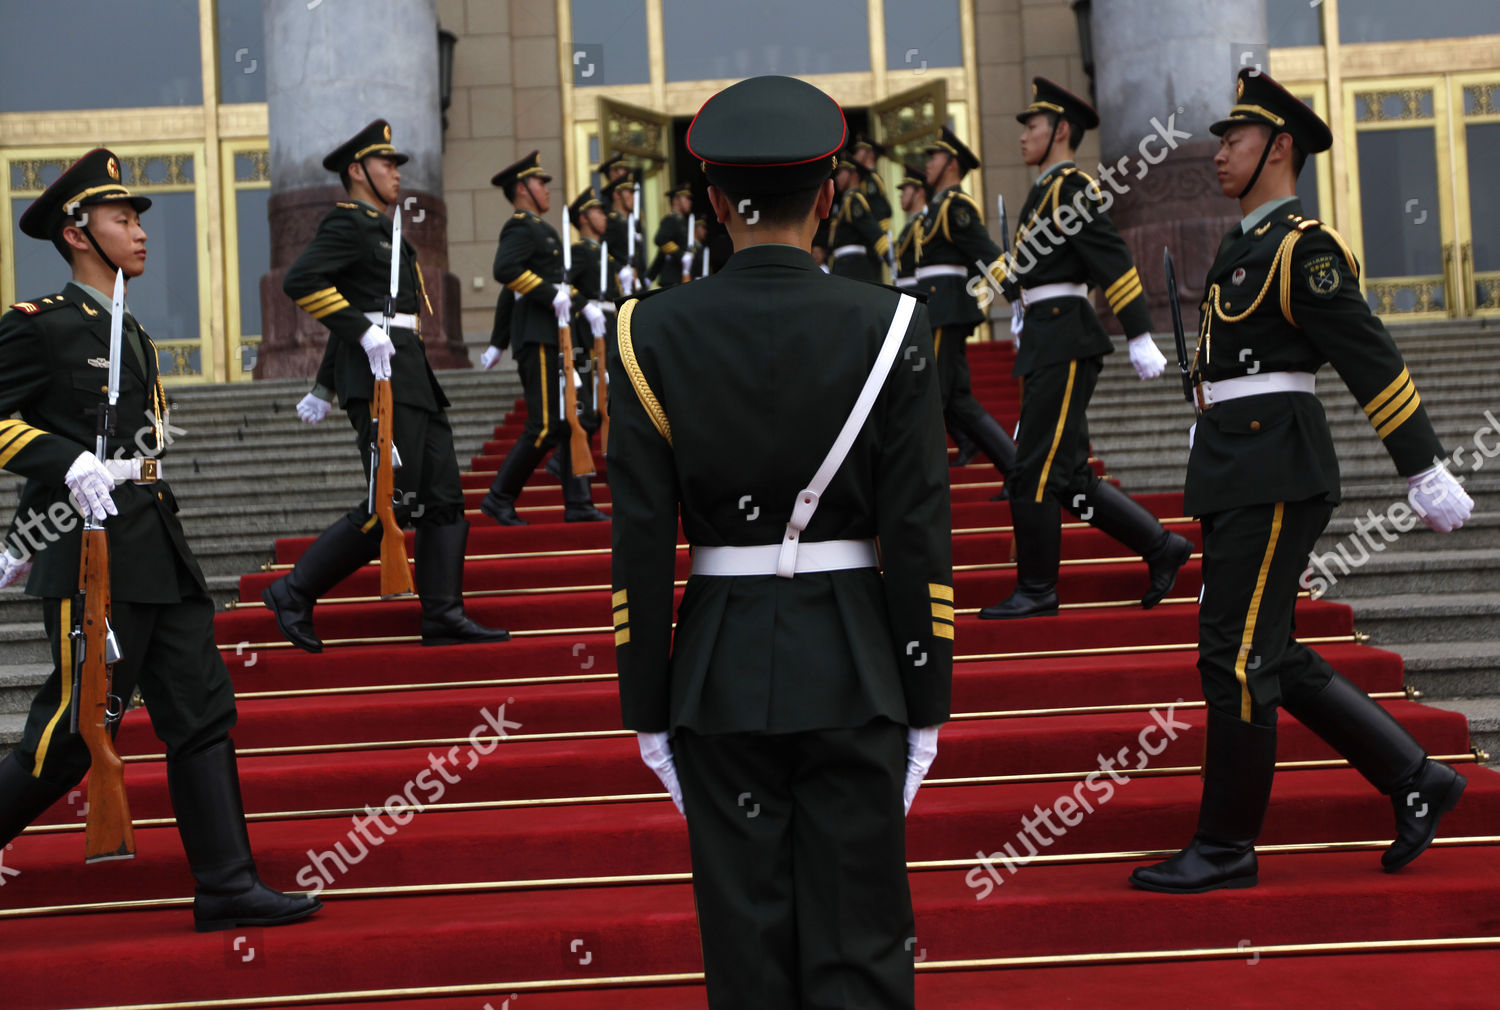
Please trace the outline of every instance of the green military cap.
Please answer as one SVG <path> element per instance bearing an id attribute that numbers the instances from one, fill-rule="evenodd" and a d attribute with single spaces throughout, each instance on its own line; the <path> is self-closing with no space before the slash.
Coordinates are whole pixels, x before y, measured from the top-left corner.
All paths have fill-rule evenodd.
<path id="1" fill-rule="evenodd" d="M 922 187 L 925 191 L 927 184 L 924 172 L 910 165 L 904 166 L 904 174 L 901 182 L 898 187 L 903 189 L 909 186 Z"/>
<path id="2" fill-rule="evenodd" d="M 570 219 L 574 226 L 578 226 L 585 211 L 592 207 L 602 207 L 602 205 L 591 189 L 586 189 L 569 204 L 569 211 Z"/>
<path id="3" fill-rule="evenodd" d="M 525 156 L 496 174 L 491 180 L 491 185 L 505 188 L 508 194 L 512 192 L 516 183 L 525 178 L 539 176 L 543 182 L 550 182 L 552 178 L 538 163 L 539 151 L 533 150 Z"/>
<path id="4" fill-rule="evenodd" d="M 980 160 L 954 133 L 947 125 L 941 127 L 939 138 L 924 149 L 924 153 L 929 155 L 938 151 L 950 154 L 958 161 L 962 174 L 979 167 Z"/>
<path id="5" fill-rule="evenodd" d="M 680 195 L 692 196 L 693 192 L 690 184 L 686 182 L 679 182 L 665 192 L 668 199 Z"/>
<path id="6" fill-rule="evenodd" d="M 610 171 L 616 166 L 624 163 L 625 159 L 623 155 L 616 153 L 599 164 L 596 169 L 599 174 L 607 178 Z"/>
<path id="7" fill-rule="evenodd" d="M 1096 129 L 1100 122 L 1097 112 L 1090 103 L 1044 77 L 1038 76 L 1033 78 L 1032 96 L 1030 104 L 1015 117 L 1023 124 L 1034 114 L 1051 112 L 1077 123 L 1085 129 Z"/>
<path id="8" fill-rule="evenodd" d="M 600 192 L 601 199 L 607 202 L 611 200 L 615 191 L 620 188 L 631 189 L 637 181 L 637 172 L 633 169 L 627 169 L 626 174 L 615 180 L 605 182 L 601 185 Z"/>
<path id="9" fill-rule="evenodd" d="M 715 94 L 703 105 L 687 130 L 687 148 L 699 160 L 710 183 L 738 195 L 751 196 L 810 189 L 829 179 L 847 139 L 847 125 L 839 103 L 813 85 L 791 77 L 771 75 L 745 79 Z"/>
<path id="10" fill-rule="evenodd" d="M 403 164 L 410 159 L 407 155 L 398 151 L 392 144 L 392 134 L 390 124 L 384 119 L 376 119 L 325 157 L 322 164 L 330 172 L 343 173 L 351 165 L 371 156 L 388 158 L 398 165 Z"/>
<path id="11" fill-rule="evenodd" d="M 108 149 L 98 148 L 84 155 L 65 171 L 38 197 L 33 201 L 20 218 L 19 227 L 24 234 L 37 239 L 50 239 L 58 232 L 65 218 L 73 216 L 79 208 L 107 202 L 127 201 L 140 213 L 148 209 L 152 202 L 148 197 L 132 195 L 122 183 L 118 158 Z"/>
<path id="12" fill-rule="evenodd" d="M 1274 134 L 1278 132 L 1289 133 L 1299 149 L 1308 155 L 1326 151 L 1333 143 L 1330 129 L 1313 110 L 1266 74 L 1251 68 L 1244 68 L 1238 75 L 1236 87 L 1236 103 L 1227 117 L 1212 124 L 1209 131 L 1220 137 L 1229 127 L 1243 123 L 1257 123 L 1271 127 Z"/>

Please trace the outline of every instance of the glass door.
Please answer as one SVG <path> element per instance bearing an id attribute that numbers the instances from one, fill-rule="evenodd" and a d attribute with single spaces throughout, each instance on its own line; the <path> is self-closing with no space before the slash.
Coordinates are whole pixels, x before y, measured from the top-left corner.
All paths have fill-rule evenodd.
<path id="1" fill-rule="evenodd" d="M 1500 73 L 1454 76 L 1451 94 L 1453 114 L 1457 240 L 1457 279 L 1464 315 L 1500 315 L 1500 192 L 1489 182 L 1500 159 Z"/>

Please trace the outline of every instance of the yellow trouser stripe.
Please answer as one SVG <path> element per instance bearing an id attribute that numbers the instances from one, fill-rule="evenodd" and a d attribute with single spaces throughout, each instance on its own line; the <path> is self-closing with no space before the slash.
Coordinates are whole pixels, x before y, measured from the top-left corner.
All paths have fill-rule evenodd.
<path id="1" fill-rule="evenodd" d="M 378 514 L 372 514 L 361 528 L 361 532 L 370 532 L 380 521 Z"/>
<path id="2" fill-rule="evenodd" d="M 939 353 L 942 339 L 942 327 L 937 327 L 934 332 L 934 354 L 937 355 Z"/>
<path id="3" fill-rule="evenodd" d="M 1379 410 L 1386 400 L 1397 393 L 1410 379 L 1408 368 L 1403 368 L 1400 374 L 1384 389 L 1364 405 L 1364 412 L 1369 416 Z"/>
<path id="4" fill-rule="evenodd" d="M 0 453 L 0 468 L 6 467 L 15 456 L 34 440 L 45 433 L 37 429 L 31 429 L 13 440 L 4 451 Z"/>
<path id="5" fill-rule="evenodd" d="M 546 350 L 545 345 L 538 348 L 539 383 L 541 392 L 542 404 L 542 427 L 540 433 L 534 442 L 534 447 L 539 447 L 546 438 L 550 427 L 547 371 L 545 366 Z"/>
<path id="6" fill-rule="evenodd" d="M 1049 472 L 1062 438 L 1076 375 L 1077 360 L 1069 362 L 1069 371 L 1062 404 L 1052 443 L 1042 469 L 1034 501 L 1038 503 L 1043 501 Z"/>
<path id="7" fill-rule="evenodd" d="M 1235 675 L 1241 686 L 1241 719 L 1248 722 L 1251 718 L 1252 701 L 1247 682 L 1246 667 L 1252 643 L 1259 610 L 1282 524 L 1284 511 L 1284 502 L 1279 502 L 1275 505 L 1269 537 L 1250 604 L 1235 665 Z"/>
<path id="8" fill-rule="evenodd" d="M 953 625 L 940 622 L 934 621 L 932 627 L 934 636 L 944 638 L 950 640 L 954 640 L 954 629 Z"/>
<path id="9" fill-rule="evenodd" d="M 1415 394 L 1415 385 L 1409 381 L 1374 414 L 1369 417 L 1370 423 L 1378 428 L 1408 400 Z"/>
<path id="10" fill-rule="evenodd" d="M 41 736 L 34 760 L 33 777 L 40 778 L 52 737 L 61 718 L 68 712 L 72 700 L 73 660 L 71 641 L 72 620 L 71 613 L 72 599 L 66 597 L 61 600 L 59 617 L 60 673 L 60 699 L 58 708 L 47 724 Z"/>
<path id="11" fill-rule="evenodd" d="M 928 584 L 929 594 L 932 598 L 946 600 L 950 602 L 954 600 L 954 592 L 951 586 L 940 584 L 932 584 Z"/>
<path id="12" fill-rule="evenodd" d="M 630 628 L 617 631 L 615 635 L 615 644 L 619 646 L 630 643 Z"/>
<path id="13" fill-rule="evenodd" d="M 1383 439 L 1400 427 L 1415 411 L 1421 403 L 1419 394 L 1413 389 L 1412 395 L 1406 406 L 1384 424 L 1377 428 L 1377 436 Z"/>

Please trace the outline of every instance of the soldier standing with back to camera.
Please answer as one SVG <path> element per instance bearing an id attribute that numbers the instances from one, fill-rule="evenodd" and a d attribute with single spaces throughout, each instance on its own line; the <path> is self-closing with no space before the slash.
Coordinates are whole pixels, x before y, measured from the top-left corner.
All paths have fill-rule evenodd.
<path id="1" fill-rule="evenodd" d="M 1097 127 L 1099 120 L 1090 104 L 1040 76 L 1033 82 L 1032 101 L 1016 118 L 1025 126 L 1021 139 L 1023 159 L 1041 170 L 1021 207 L 1014 245 L 1002 287 L 1023 318 L 1014 373 L 1023 383 L 1018 459 L 1010 490 L 1017 568 L 1017 587 L 1005 601 L 980 611 L 981 618 L 1002 619 L 1057 615 L 1062 509 L 1103 531 L 1142 557 L 1148 567 L 1148 588 L 1141 605 L 1148 610 L 1164 598 L 1192 553 L 1191 541 L 1167 530 L 1149 511 L 1094 472 L 1088 461 L 1090 447 L 1086 411 L 1106 355 L 1114 349 L 1087 296 L 1089 282 L 1099 287 L 1128 335 L 1130 360 L 1142 381 L 1160 377 L 1166 361 L 1154 344 L 1144 290 L 1125 243 L 1105 212 L 1097 184 L 1071 160 L 1086 130 Z"/>
<path id="2" fill-rule="evenodd" d="M 1450 533 L 1470 517 L 1473 502 L 1441 462 L 1443 450 L 1398 348 L 1359 290 L 1359 265 L 1340 236 L 1329 225 L 1303 216 L 1295 182 L 1306 158 L 1331 147 L 1332 133 L 1314 112 L 1264 73 L 1246 69 L 1239 74 L 1236 105 L 1209 129 L 1222 140 L 1214 162 L 1223 194 L 1237 200 L 1244 219 L 1225 238 L 1208 273 L 1192 376 L 1200 415 L 1190 445 L 1184 509 L 1201 520 L 1204 537 L 1203 590 L 1199 613 L 1198 663 L 1208 710 L 1202 798 L 1196 833 L 1187 848 L 1161 863 L 1137 868 L 1129 878 L 1137 887 L 1179 894 L 1255 886 L 1259 879 L 1255 845 L 1267 809 L 1275 770 L 1278 708 L 1283 708 L 1327 743 L 1393 803 L 1396 838 L 1380 858 L 1385 871 L 1396 872 L 1431 845 L 1441 817 L 1457 803 L 1467 781 L 1452 768 L 1434 759 L 1390 713 L 1295 637 L 1294 613 L 1300 578 L 1341 494 L 1337 459 L 1325 413 L 1315 391 L 1315 373 L 1328 362 L 1361 406 L 1407 485 L 1410 506 L 1430 528 Z"/>
<path id="3" fill-rule="evenodd" d="M 619 315 L 609 455 L 614 504 L 613 598 L 623 720 L 687 819 L 709 1003 L 716 1010 L 810 1006 L 892 1010 L 913 1008 L 912 909 L 906 871 L 903 815 L 936 753 L 938 727 L 949 715 L 953 625 L 950 511 L 939 393 L 931 361 L 932 343 L 924 309 L 909 295 L 820 273 L 809 250 L 818 220 L 833 207 L 831 171 L 846 134 L 838 103 L 809 84 L 787 77 L 759 77 L 737 83 L 708 100 L 687 134 L 688 149 L 704 164 L 714 212 L 734 236 L 736 251 L 722 270 L 698 283 L 624 303 Z M 695 565 L 672 631 L 679 511 Z"/>
<path id="4" fill-rule="evenodd" d="M 421 633 L 424 646 L 506 641 L 508 632 L 479 625 L 464 614 L 462 580 L 469 524 L 463 517 L 463 497 L 450 423 L 444 409 L 449 403 L 427 361 L 418 323 L 426 289 L 413 247 L 402 237 L 400 286 L 389 336 L 384 329 L 384 310 L 390 287 L 393 227 L 389 213 L 399 196 L 400 165 L 409 159 L 392 145 L 389 123 L 378 118 L 323 159 L 324 169 L 337 173 L 351 200 L 338 202 L 321 221 L 314 238 L 284 276 L 283 288 L 303 310 L 330 330 L 317 388 L 322 389 L 330 378 L 354 429 L 366 480 L 370 481 L 374 380 L 391 380 L 394 444 L 402 465 L 394 471 L 396 521 L 415 525 L 415 583 L 422 607 Z M 288 575 L 268 586 L 262 596 L 286 639 L 308 652 L 320 652 L 324 645 L 312 626 L 316 600 L 379 553 L 382 528 L 366 496 L 311 544 Z"/>

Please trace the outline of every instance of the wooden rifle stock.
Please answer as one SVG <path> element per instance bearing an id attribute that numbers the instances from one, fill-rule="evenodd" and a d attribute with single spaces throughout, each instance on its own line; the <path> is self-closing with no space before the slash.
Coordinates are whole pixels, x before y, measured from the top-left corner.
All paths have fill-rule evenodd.
<path id="1" fill-rule="evenodd" d="M 75 663 L 78 669 L 77 728 L 90 753 L 91 763 L 88 777 L 86 827 L 86 862 L 134 857 L 135 839 L 123 778 L 123 766 L 108 727 L 119 715 L 110 711 L 111 668 L 108 659 L 109 617 L 111 606 L 110 571 L 107 535 L 103 528 L 82 531 L 79 583 Z"/>
<path id="2" fill-rule="evenodd" d="M 376 434 L 375 513 L 381 523 L 381 594 L 383 598 L 414 594 L 415 590 L 407 554 L 404 534 L 395 516 L 394 504 L 393 443 L 393 401 L 390 381 L 378 379 L 374 381 L 373 411 Z"/>
<path id="3" fill-rule="evenodd" d="M 601 444 L 607 451 L 609 432 L 608 387 L 604 337 L 594 339 L 595 370 L 597 409 L 601 422 L 600 430 Z"/>
<path id="4" fill-rule="evenodd" d="M 572 476 L 591 476 L 596 472 L 593 463 L 592 453 L 586 434 L 578 417 L 572 342 L 570 326 L 559 326 L 558 353 L 562 361 L 564 382 L 563 404 L 571 431 L 570 451 Z"/>

